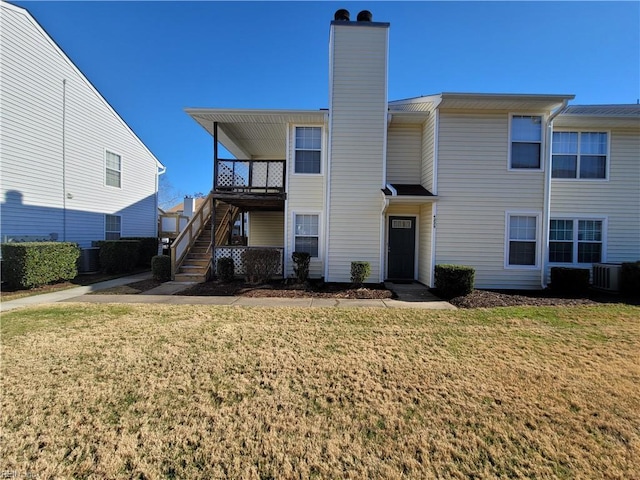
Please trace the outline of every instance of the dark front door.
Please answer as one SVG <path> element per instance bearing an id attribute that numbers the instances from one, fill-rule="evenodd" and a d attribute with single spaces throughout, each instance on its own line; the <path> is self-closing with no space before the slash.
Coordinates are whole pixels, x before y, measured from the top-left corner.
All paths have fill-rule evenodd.
<path id="1" fill-rule="evenodd" d="M 416 217 L 411 217 L 389 216 L 388 253 L 388 273 L 387 277 L 390 279 L 414 279 L 415 251 L 415 229 Z"/>

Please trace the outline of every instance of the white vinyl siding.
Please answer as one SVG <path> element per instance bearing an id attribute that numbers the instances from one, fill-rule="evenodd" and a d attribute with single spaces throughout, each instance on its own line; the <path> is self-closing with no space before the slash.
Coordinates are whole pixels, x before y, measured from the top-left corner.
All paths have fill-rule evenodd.
<path id="1" fill-rule="evenodd" d="M 0 144 L 0 169 L 1 195 L 5 202 L 2 207 L 1 226 L 2 235 L 45 235 L 56 234 L 58 239 L 76 242 L 82 247 L 91 247 L 91 241 L 103 239 L 105 232 L 104 214 L 122 215 L 122 236 L 156 236 L 157 224 L 156 193 L 157 164 L 154 157 L 23 9 L 2 3 L 0 41 L 2 48 L 0 59 L 0 94 L 2 98 Z M 105 185 L 105 148 L 113 148 L 126 162 L 124 171 L 127 180 L 119 190 Z M 65 115 L 63 137 L 63 106 Z"/>
<path id="2" fill-rule="evenodd" d="M 248 226 L 248 245 L 253 246 L 284 247 L 284 212 L 268 212 L 254 211 L 249 213 Z"/>
<path id="3" fill-rule="evenodd" d="M 615 262 L 634 261 L 640 259 L 640 138 L 638 130 L 611 130 L 609 140 L 609 176 L 606 182 L 595 182 L 567 181 L 554 178 L 551 183 L 551 218 L 607 218 L 605 250 L 603 256 L 607 262 Z"/>
<path id="4" fill-rule="evenodd" d="M 426 285 L 431 286 L 431 274 L 433 270 L 432 257 L 432 244 L 433 222 L 433 204 L 429 204 L 420 206 L 420 213 L 418 225 L 419 229 L 418 240 L 419 238 L 418 261 L 418 281 Z"/>
<path id="5" fill-rule="evenodd" d="M 419 125 L 401 125 L 399 126 L 391 126 L 388 131 L 387 152 L 387 183 L 410 184 L 421 184 L 422 142 L 422 127 Z"/>
<path id="6" fill-rule="evenodd" d="M 421 185 L 436 195 L 435 180 L 435 171 L 436 151 L 435 144 L 437 111 L 430 107 L 430 114 L 426 121 L 422 127 L 422 153 L 421 176 Z"/>
<path id="7" fill-rule="evenodd" d="M 505 170 L 509 147 L 509 113 L 461 113 L 442 110 L 439 117 L 438 194 L 435 264 L 447 263 L 468 265 L 476 268 L 476 288 L 513 288 L 532 289 L 540 287 L 540 272 L 530 268 L 505 268 L 505 212 L 510 211 L 542 212 L 543 208 L 544 173 L 540 171 Z"/>
<path id="8" fill-rule="evenodd" d="M 384 218 L 381 214 L 381 189 L 384 177 L 385 144 L 387 121 L 387 71 L 388 28 L 377 25 L 370 25 L 366 24 L 335 24 L 331 25 L 330 86 L 331 134 L 330 141 L 330 206 L 328 224 L 327 281 L 350 282 L 350 265 L 352 261 L 368 261 L 371 267 L 370 283 L 379 281 L 382 273 L 381 264 L 383 229 Z"/>

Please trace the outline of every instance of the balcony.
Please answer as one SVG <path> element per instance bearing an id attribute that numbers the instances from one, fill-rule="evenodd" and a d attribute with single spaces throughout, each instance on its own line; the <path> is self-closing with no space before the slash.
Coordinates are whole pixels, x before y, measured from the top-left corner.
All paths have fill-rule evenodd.
<path id="1" fill-rule="evenodd" d="M 284 210 L 286 165 L 285 160 L 238 160 L 218 159 L 215 164 L 215 179 L 213 197 L 246 211 L 257 210 L 264 210 L 279 211 Z"/>

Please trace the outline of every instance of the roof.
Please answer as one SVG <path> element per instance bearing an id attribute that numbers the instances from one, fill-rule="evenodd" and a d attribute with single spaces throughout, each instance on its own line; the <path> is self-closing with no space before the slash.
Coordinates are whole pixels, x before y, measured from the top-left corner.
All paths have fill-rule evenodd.
<path id="1" fill-rule="evenodd" d="M 155 156 L 109 103 L 105 98 L 80 70 L 63 50 L 30 13 L 27 9 L 20 7 L 4 1 L 0 1 L 0 7 L 9 9 L 22 14 L 26 16 L 33 25 L 58 53 L 64 61 L 66 61 L 69 65 L 77 74 L 81 79 L 96 95 L 104 104 L 107 109 L 112 113 L 140 144 L 145 151 L 153 158 L 161 174 L 167 169 Z"/>
<path id="2" fill-rule="evenodd" d="M 218 139 L 222 145 L 238 159 L 286 159 L 287 127 L 288 123 L 323 125 L 328 114 L 327 110 L 268 110 L 193 108 L 186 108 L 185 111 L 208 132 L 213 136 L 213 128 L 214 122 L 218 122 Z"/>
<path id="3" fill-rule="evenodd" d="M 389 196 L 434 196 L 433 194 L 421 185 L 417 184 L 388 184 L 382 191 Z"/>
<path id="4" fill-rule="evenodd" d="M 615 105 L 608 104 L 604 105 L 571 105 L 557 117 L 553 124 L 557 127 L 578 127 L 613 128 L 617 127 L 626 128 L 640 128 L 640 105 L 636 104 L 621 104 Z"/>
<path id="5" fill-rule="evenodd" d="M 466 93 L 444 92 L 439 94 L 410 98 L 389 102 L 390 110 L 409 111 L 427 111 L 436 107 L 442 109 L 477 110 L 508 110 L 512 111 L 525 110 L 552 111 L 562 106 L 564 102 L 574 99 L 576 95 L 568 94 L 522 94 L 500 93 Z"/>

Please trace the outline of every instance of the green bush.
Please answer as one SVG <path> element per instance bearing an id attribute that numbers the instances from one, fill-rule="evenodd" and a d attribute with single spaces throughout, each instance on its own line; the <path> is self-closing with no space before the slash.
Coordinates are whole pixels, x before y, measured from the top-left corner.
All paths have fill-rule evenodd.
<path id="1" fill-rule="evenodd" d="M 71 280 L 77 276 L 77 261 L 80 255 L 80 250 L 77 244 L 66 242 L 27 242 L 23 243 L 10 243 L 2 244 L 2 278 L 11 288 L 30 288 L 64 280 Z"/>
<path id="2" fill-rule="evenodd" d="M 171 257 L 166 255 L 154 255 L 151 260 L 151 268 L 153 279 L 164 282 L 171 280 Z"/>
<path id="3" fill-rule="evenodd" d="M 279 250 L 266 248 L 256 248 L 254 249 L 248 249 L 242 252 L 242 261 L 245 268 L 245 272 L 246 278 L 249 283 L 263 283 L 269 281 L 278 272 L 281 261 L 281 255 Z"/>
<path id="4" fill-rule="evenodd" d="M 448 299 L 469 294 L 473 291 L 475 279 L 475 269 L 469 266 L 448 264 L 440 264 L 435 266 L 435 287 L 439 295 L 443 298 Z"/>
<path id="5" fill-rule="evenodd" d="M 226 283 L 230 282 L 234 279 L 235 273 L 235 268 L 233 259 L 230 257 L 222 257 L 217 260 L 217 268 L 216 272 L 218 277 L 221 281 Z"/>
<path id="6" fill-rule="evenodd" d="M 369 276 L 371 272 L 370 263 L 361 261 L 352 261 L 351 264 L 350 275 L 350 279 L 353 284 L 360 285 L 364 283 Z"/>
<path id="7" fill-rule="evenodd" d="M 560 267 L 552 267 L 550 271 L 550 288 L 553 292 L 561 294 L 583 294 L 587 292 L 589 288 L 590 274 L 590 270 L 582 268 Z"/>
<path id="8" fill-rule="evenodd" d="M 621 292 L 625 294 L 640 296 L 640 260 L 635 262 L 628 262 L 622 263 L 621 269 L 620 286 Z"/>
<path id="9" fill-rule="evenodd" d="M 139 241 L 139 253 L 138 266 L 145 267 L 150 267 L 152 258 L 158 255 L 159 238 L 154 237 L 124 237 L 119 240 L 135 240 Z"/>
<path id="10" fill-rule="evenodd" d="M 306 252 L 292 252 L 292 258 L 294 265 L 293 269 L 297 280 L 300 283 L 304 283 L 308 278 L 309 272 L 310 258 L 310 254 Z"/>
<path id="11" fill-rule="evenodd" d="M 140 242 L 137 240 L 114 240 L 108 241 L 100 242 L 100 247 L 99 256 L 101 267 L 105 273 L 125 273 L 134 270 L 138 263 L 139 255 L 139 246 Z"/>

